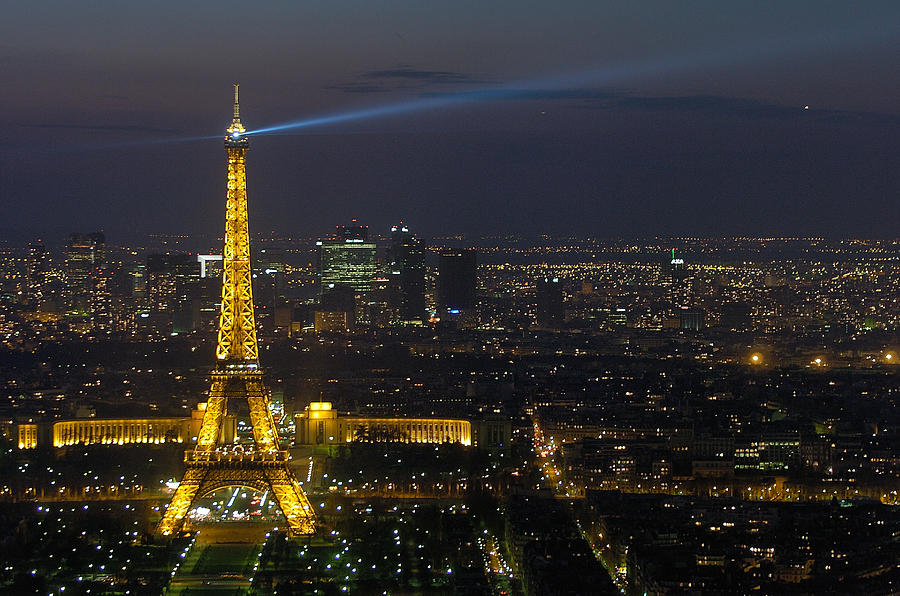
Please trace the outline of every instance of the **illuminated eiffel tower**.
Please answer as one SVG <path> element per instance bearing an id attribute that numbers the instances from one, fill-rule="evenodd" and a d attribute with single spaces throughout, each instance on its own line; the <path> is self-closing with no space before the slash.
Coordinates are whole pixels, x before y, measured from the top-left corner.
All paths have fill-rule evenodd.
<path id="1" fill-rule="evenodd" d="M 195 449 L 185 453 L 185 474 L 159 524 L 158 532 L 165 536 L 181 530 L 186 515 L 196 500 L 216 490 L 226 487 L 246 486 L 261 492 L 270 491 L 287 519 L 290 531 L 293 535 L 312 534 L 315 529 L 314 513 L 305 494 L 288 466 L 288 452 L 281 449 L 259 366 L 258 352 L 252 296 L 245 163 L 249 142 L 239 116 L 238 87 L 235 83 L 233 121 L 225 137 L 227 160 L 227 188 L 222 297 L 216 354 L 217 363 L 212 375 L 210 391 Z M 225 443 L 222 430 L 229 399 L 247 399 L 255 446 L 249 449 Z"/>

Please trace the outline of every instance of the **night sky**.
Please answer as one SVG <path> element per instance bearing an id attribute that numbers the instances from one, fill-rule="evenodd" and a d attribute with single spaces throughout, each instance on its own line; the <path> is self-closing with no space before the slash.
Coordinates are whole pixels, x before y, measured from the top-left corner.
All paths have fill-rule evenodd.
<path id="1" fill-rule="evenodd" d="M 0 231 L 6 238 L 61 237 L 71 231 L 105 230 L 110 241 L 133 241 L 148 233 L 218 234 L 224 218 L 224 153 L 221 138 L 231 119 L 231 82 L 241 82 L 242 120 L 249 130 L 374 110 L 376 115 L 287 129 L 253 137 L 247 165 L 252 230 L 298 236 L 318 236 L 355 216 L 378 232 L 401 220 L 423 234 L 572 234 L 608 237 L 770 235 L 900 237 L 900 8 L 898 0 L 842 1 L 789 0 L 752 2 L 645 0 L 641 2 L 422 1 L 140 2 L 42 2 L 5 2 L 0 30 L 0 204 L 4 205 Z"/>

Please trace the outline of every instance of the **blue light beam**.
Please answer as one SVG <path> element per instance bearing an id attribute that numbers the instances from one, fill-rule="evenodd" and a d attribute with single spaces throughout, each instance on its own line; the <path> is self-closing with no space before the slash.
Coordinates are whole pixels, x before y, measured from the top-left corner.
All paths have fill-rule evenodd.
<path id="1" fill-rule="evenodd" d="M 859 46 L 870 46 L 895 39 L 900 27 L 897 23 L 877 22 L 873 21 L 840 31 L 818 31 L 784 37 L 740 42 L 724 47 L 698 49 L 678 55 L 649 58 L 572 73 L 520 82 L 502 87 L 495 87 L 448 93 L 426 95 L 415 99 L 355 110 L 317 116 L 247 131 L 246 135 L 265 135 L 424 111 L 489 101 L 528 99 L 578 98 L 579 92 L 582 97 L 597 97 L 587 92 L 585 87 L 601 87 L 654 77 L 671 76 L 739 66 L 772 59 L 786 59 L 807 54 L 821 55 L 827 52 Z"/>

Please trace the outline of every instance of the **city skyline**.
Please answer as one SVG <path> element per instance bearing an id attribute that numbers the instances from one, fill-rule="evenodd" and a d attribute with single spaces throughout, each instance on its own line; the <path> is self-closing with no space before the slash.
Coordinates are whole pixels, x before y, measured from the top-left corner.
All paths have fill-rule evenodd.
<path id="1" fill-rule="evenodd" d="M 721 594 L 895 594 L 900 580 L 900 215 L 900 87 L 895 64 L 900 44 L 900 7 L 876 0 L 863 10 L 827 0 L 740 6 L 717 2 L 514 4 L 300 3 L 238 4 L 71 5 L 51 0 L 46 4 L 8 7 L 0 63 L 10 67 L 9 90 L 0 96 L 0 188 L 10 204 L 0 225 L 0 377 L 0 592 L 14 594 L 471 594 L 499 596 Z"/>

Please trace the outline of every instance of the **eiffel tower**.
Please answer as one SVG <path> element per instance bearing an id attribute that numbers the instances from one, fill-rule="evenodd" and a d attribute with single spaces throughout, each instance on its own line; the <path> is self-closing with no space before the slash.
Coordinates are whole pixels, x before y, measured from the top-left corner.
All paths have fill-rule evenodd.
<path id="1" fill-rule="evenodd" d="M 227 187 L 223 285 L 216 354 L 216 366 L 211 375 L 211 386 L 195 449 L 185 452 L 185 474 L 159 524 L 157 532 L 167 536 L 182 529 L 186 515 L 196 500 L 220 488 L 246 486 L 261 492 L 269 490 L 287 519 L 290 532 L 295 535 L 312 534 L 315 530 L 315 516 L 307 498 L 288 465 L 289 455 L 281 447 L 269 405 L 259 363 L 252 294 L 245 165 L 249 142 L 239 116 L 238 87 L 235 83 L 233 121 L 225 137 L 227 160 Z M 241 446 L 225 443 L 222 429 L 230 399 L 247 399 L 255 446 L 246 450 Z"/>

